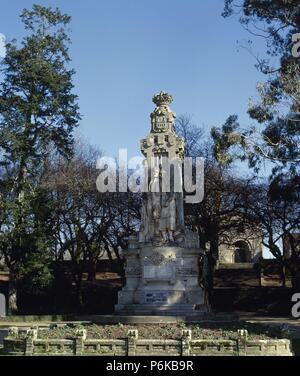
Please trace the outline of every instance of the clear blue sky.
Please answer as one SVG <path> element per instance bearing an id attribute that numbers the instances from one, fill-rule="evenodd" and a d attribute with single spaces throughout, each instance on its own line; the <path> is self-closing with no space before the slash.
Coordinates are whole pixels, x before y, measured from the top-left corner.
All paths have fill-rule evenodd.
<path id="1" fill-rule="evenodd" d="M 128 148 L 131 155 L 139 155 L 139 140 L 148 134 L 150 127 L 149 115 L 153 108 L 151 100 L 154 93 L 164 89 L 174 95 L 173 110 L 179 115 L 185 113 L 191 114 L 195 123 L 209 130 L 213 126 L 220 126 L 229 114 L 238 113 L 244 126 L 251 124 L 246 112 L 249 97 L 256 94 L 256 83 L 263 78 L 254 67 L 255 60 L 243 49 L 238 52 L 237 40 L 241 41 L 249 39 L 249 34 L 245 32 L 235 18 L 223 19 L 221 15 L 223 7 L 223 0 L 78 0 L 59 0 L 57 1 L 38 1 L 39 4 L 56 7 L 72 16 L 72 44 L 71 48 L 72 66 L 76 69 L 75 84 L 83 117 L 78 131 L 92 143 L 99 146 L 109 155 L 116 155 L 119 148 Z M 26 0 L 1 1 L 0 32 L 10 39 L 14 37 L 18 39 L 24 35 L 23 27 L 18 16 L 24 7 L 29 8 L 36 1 Z M 254 46 L 259 50 L 263 42 L 258 40 Z"/>

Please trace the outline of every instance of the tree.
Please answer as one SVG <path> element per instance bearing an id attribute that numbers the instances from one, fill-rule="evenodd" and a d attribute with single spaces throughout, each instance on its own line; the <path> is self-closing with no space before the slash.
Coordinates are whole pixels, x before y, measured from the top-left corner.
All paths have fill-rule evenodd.
<path id="1" fill-rule="evenodd" d="M 256 180 L 251 184 L 250 193 L 244 198 L 245 212 L 245 216 L 251 220 L 260 223 L 263 233 L 263 244 L 280 264 L 282 268 L 282 275 L 283 285 L 285 285 L 285 269 L 289 270 L 292 276 L 292 281 L 295 286 L 297 276 L 300 270 L 300 265 L 299 258 L 300 254 L 299 249 L 300 242 L 295 235 L 299 229 L 300 221 L 300 214 L 299 195 L 295 195 L 295 188 L 290 186 L 299 182 L 286 180 L 278 178 L 270 184 Z"/>
<path id="2" fill-rule="evenodd" d="M 266 82 L 258 84 L 258 92 L 261 99 L 256 103 L 252 101 L 249 108 L 249 116 L 260 124 L 261 130 L 258 131 L 254 128 L 243 130 L 237 123 L 234 129 L 223 129 L 223 141 L 221 141 L 222 136 L 214 138 L 219 141 L 219 155 L 234 145 L 240 144 L 248 156 L 251 166 L 256 166 L 267 159 L 274 163 L 273 175 L 286 171 L 292 174 L 299 174 L 300 150 L 299 146 L 300 136 L 300 60 L 293 56 L 293 35 L 299 31 L 300 25 L 300 12 L 298 0 L 276 0 L 272 1 L 250 0 L 244 0 L 236 3 L 232 0 L 225 0 L 224 17 L 232 16 L 237 9 L 241 15 L 239 19 L 243 27 L 247 29 L 252 35 L 264 38 L 266 42 L 266 58 L 262 59 L 256 58 L 257 62 L 256 66 L 266 75 Z M 225 139 L 231 142 L 224 143 Z"/>
<path id="3" fill-rule="evenodd" d="M 189 114 L 185 114 L 179 116 L 176 121 L 176 131 L 178 135 L 182 137 L 185 142 L 185 155 L 189 157 L 196 157 L 200 155 L 203 147 L 204 130 L 193 123 L 192 122 L 192 118 Z"/>
<path id="4" fill-rule="evenodd" d="M 232 15 L 238 10 L 240 22 L 252 35 L 265 38 L 266 42 L 266 59 L 256 58 L 257 62 L 256 66 L 266 75 L 266 82 L 257 85 L 260 98 L 258 102 L 251 101 L 248 113 L 250 117 L 258 122 L 260 129 L 254 127 L 243 129 L 240 125 L 236 115 L 230 116 L 222 127 L 212 129 L 212 135 L 214 142 L 214 153 L 217 160 L 224 166 L 229 166 L 236 160 L 247 160 L 249 167 L 258 173 L 262 164 L 266 162 L 272 163 L 272 172 L 264 187 L 260 187 L 248 203 L 248 208 L 260 218 L 265 234 L 264 244 L 281 264 L 288 267 L 295 278 L 299 272 L 300 258 L 294 235 L 300 230 L 299 215 L 299 202 L 300 188 L 299 181 L 300 151 L 299 147 L 300 135 L 300 88 L 299 84 L 300 72 L 300 61 L 293 56 L 293 36 L 300 28 L 300 8 L 297 0 L 276 0 L 272 1 L 244 0 L 236 3 L 232 0 L 226 0 L 224 14 L 225 18 Z M 293 265 L 285 260 L 285 250 L 287 246 L 291 248 Z"/>
<path id="5" fill-rule="evenodd" d="M 55 9 L 34 5 L 32 10 L 24 10 L 21 15 L 21 19 L 28 33 L 19 46 L 15 40 L 6 44 L 6 56 L 0 65 L 4 78 L 0 85 L 0 170 L 1 216 L 0 249 L 11 272 L 12 280 L 20 281 L 25 275 L 34 271 L 36 275 L 50 275 L 45 269 L 49 262 L 47 252 L 51 230 L 48 219 L 51 211 L 50 203 L 46 200 L 47 194 L 39 185 L 44 165 L 52 148 L 65 157 L 69 157 L 72 153 L 73 136 L 72 131 L 77 125 L 80 117 L 76 97 L 72 92 L 73 86 L 72 82 L 73 70 L 68 69 L 69 62 L 68 45 L 70 41 L 66 32 L 66 27 L 70 21 L 70 17 Z M 36 288 L 40 283 L 39 277 L 36 279 Z"/>
<path id="6" fill-rule="evenodd" d="M 244 208 L 243 201 L 248 190 L 251 179 L 246 179 L 238 178 L 228 166 L 224 166 L 217 161 L 214 155 L 213 150 L 214 144 L 212 138 L 208 137 L 204 137 L 204 131 L 192 123 L 190 115 L 179 116 L 176 127 L 179 135 L 184 139 L 187 146 L 185 152 L 187 156 L 198 157 L 205 158 L 204 186 L 205 190 L 204 200 L 201 203 L 192 205 L 186 204 L 185 209 L 186 224 L 198 232 L 201 248 L 206 249 L 208 243 L 211 254 L 218 258 L 219 246 L 225 242 L 231 232 L 255 232 L 257 228 L 244 217 Z"/>
<path id="7" fill-rule="evenodd" d="M 249 190 L 251 179 L 239 178 L 231 171 L 227 171 L 216 166 L 208 165 L 205 170 L 205 193 L 203 201 L 199 204 L 187 205 L 186 213 L 188 218 L 187 222 L 192 224 L 199 232 L 201 248 L 205 249 L 208 242 L 211 253 L 217 258 L 220 244 L 230 245 L 230 235 L 236 233 L 247 233 L 255 235 L 258 229 L 257 224 L 251 221 L 245 216 L 244 205 L 245 196 L 249 194 Z"/>
<path id="8" fill-rule="evenodd" d="M 80 310 L 84 307 L 83 292 L 84 273 L 88 273 L 88 282 L 94 282 L 96 277 L 97 265 L 98 260 L 105 255 L 112 261 L 114 257 L 122 263 L 119 247 L 126 249 L 128 236 L 134 232 L 138 201 L 135 196 L 134 200 L 131 193 L 108 192 L 102 193 L 97 191 L 96 182 L 99 172 L 96 168 L 96 160 L 101 156 L 101 152 L 87 144 L 77 141 L 75 145 L 73 159 L 67 160 L 53 154 L 43 178 L 42 184 L 49 193 L 52 203 L 51 224 L 53 235 L 51 246 L 52 259 L 61 263 L 65 260 L 69 260 L 71 277 L 76 289 L 76 299 L 77 309 Z"/>

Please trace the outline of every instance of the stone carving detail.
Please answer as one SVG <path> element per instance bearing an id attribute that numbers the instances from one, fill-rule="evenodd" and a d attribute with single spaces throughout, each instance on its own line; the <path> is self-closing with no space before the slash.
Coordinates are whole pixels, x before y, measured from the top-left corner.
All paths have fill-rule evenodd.
<path id="1" fill-rule="evenodd" d="M 153 113 L 151 114 L 152 132 L 157 133 L 165 132 L 170 131 L 174 131 L 174 125 L 176 117 L 175 113 L 170 110 L 169 106 L 173 101 L 173 97 L 165 92 L 161 92 L 153 97 L 153 101 L 157 106 Z"/>
<path id="2" fill-rule="evenodd" d="M 185 247 L 188 248 L 199 248 L 199 238 L 198 234 L 189 230 L 186 230 L 185 237 Z"/>
<path id="3" fill-rule="evenodd" d="M 137 266 L 128 266 L 126 269 L 126 274 L 131 275 L 140 275 L 141 273 L 141 269 L 140 265 L 135 265 Z"/>
<path id="4" fill-rule="evenodd" d="M 146 261 L 152 264 L 157 266 L 162 264 L 166 262 L 166 257 L 162 254 L 158 252 L 154 252 L 149 256 L 145 257 L 145 261 Z"/>
<path id="5" fill-rule="evenodd" d="M 136 235 L 132 235 L 129 237 L 128 248 L 130 249 L 134 249 L 138 248 L 138 237 Z"/>
<path id="6" fill-rule="evenodd" d="M 151 115 L 152 128 L 149 136 L 141 141 L 141 148 L 142 152 L 146 158 L 148 170 L 145 171 L 146 176 L 151 176 L 147 184 L 148 192 L 144 196 L 144 200 L 141 211 L 141 226 L 139 234 L 139 243 L 151 243 L 154 245 L 163 245 L 167 244 L 184 246 L 185 242 L 185 232 L 183 210 L 182 179 L 182 159 L 184 155 L 184 141 L 175 133 L 175 125 L 176 115 L 169 107 L 173 100 L 172 96 L 164 92 L 161 92 L 153 97 L 153 101 L 157 106 Z M 173 163 L 174 169 L 173 174 L 179 177 L 179 189 L 174 187 L 174 183 L 171 176 L 170 192 L 165 192 L 162 188 L 162 178 L 168 172 L 164 170 L 164 158 L 168 158 L 169 163 Z"/>

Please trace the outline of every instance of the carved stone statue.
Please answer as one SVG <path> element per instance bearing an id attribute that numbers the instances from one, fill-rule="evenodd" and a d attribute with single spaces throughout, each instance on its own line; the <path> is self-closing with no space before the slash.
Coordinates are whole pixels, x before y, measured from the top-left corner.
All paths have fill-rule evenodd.
<path id="1" fill-rule="evenodd" d="M 125 253 L 126 266 L 125 270 L 126 284 L 118 294 L 117 312 L 124 314 L 188 315 L 197 317 L 208 310 L 208 295 L 203 293 L 203 289 L 199 284 L 199 275 L 201 271 L 204 276 L 203 284 L 209 288 L 210 284 L 206 266 L 200 269 L 198 261 L 200 253 L 198 234 L 185 227 L 184 219 L 182 183 L 182 165 L 184 154 L 184 141 L 176 134 L 175 127 L 176 114 L 169 107 L 172 101 L 172 96 L 163 91 L 153 97 L 156 107 L 151 115 L 151 131 L 147 138 L 141 140 L 141 149 L 144 156 L 144 174 L 143 185 L 144 191 L 141 212 L 141 224 L 137 243 L 137 237 L 130 236 L 129 241 L 129 246 Z"/>
<path id="2" fill-rule="evenodd" d="M 169 105 L 173 100 L 172 96 L 164 92 L 161 92 L 153 97 L 153 101 L 157 107 L 151 115 L 152 126 L 150 135 L 145 139 L 141 141 L 141 149 L 146 158 L 147 166 L 149 166 L 151 179 L 148 186 L 148 193 L 144 197 L 144 202 L 141 214 L 142 220 L 139 238 L 139 243 L 148 242 L 159 243 L 163 244 L 170 243 L 175 243 L 182 244 L 184 240 L 183 198 L 182 193 L 178 192 L 178 188 L 182 188 L 181 166 L 184 153 L 184 141 L 175 133 L 175 121 L 176 117 L 175 113 L 170 110 Z M 168 161 L 172 161 L 174 168 L 173 176 L 170 172 L 171 179 L 170 184 L 170 192 L 162 192 L 162 177 L 167 174 L 164 170 L 162 160 L 164 158 L 168 158 Z M 173 180 L 175 175 L 177 179 L 176 185 Z"/>
<path id="3" fill-rule="evenodd" d="M 164 193 L 163 193 L 161 197 L 162 202 L 161 215 L 159 224 L 159 228 L 162 238 L 164 242 L 174 242 L 174 233 L 176 230 L 176 203 L 175 199 L 174 194 L 168 193 L 170 194 Z"/>

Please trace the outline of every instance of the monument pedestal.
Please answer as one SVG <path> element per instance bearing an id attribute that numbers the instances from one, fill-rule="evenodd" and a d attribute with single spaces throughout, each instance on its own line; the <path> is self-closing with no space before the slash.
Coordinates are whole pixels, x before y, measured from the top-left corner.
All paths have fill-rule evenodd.
<path id="1" fill-rule="evenodd" d="M 141 212 L 141 225 L 137 238 L 131 238 L 129 248 L 124 255 L 126 262 L 126 286 L 120 291 L 116 312 L 122 314 L 145 314 L 156 315 L 160 314 L 177 315 L 190 315 L 203 313 L 207 311 L 203 289 L 199 286 L 199 258 L 201 254 L 198 235 L 185 227 L 184 221 L 183 182 L 183 162 L 185 146 L 185 142 L 176 132 L 176 116 L 169 106 L 173 102 L 173 97 L 167 93 L 161 92 L 152 97 L 156 107 L 151 114 L 151 131 L 147 138 L 141 140 L 141 151 L 145 157 L 144 166 L 144 194 Z"/>
<path id="2" fill-rule="evenodd" d="M 204 294 L 203 290 L 199 285 L 199 270 L 198 261 L 200 254 L 200 250 L 193 248 L 186 248 L 175 246 L 151 246 L 143 245 L 141 247 L 130 249 L 125 253 L 126 263 L 126 286 L 119 292 L 118 299 L 118 303 L 115 307 L 115 312 L 121 314 L 144 315 L 191 315 L 200 314 L 207 311 L 204 305 Z"/>

